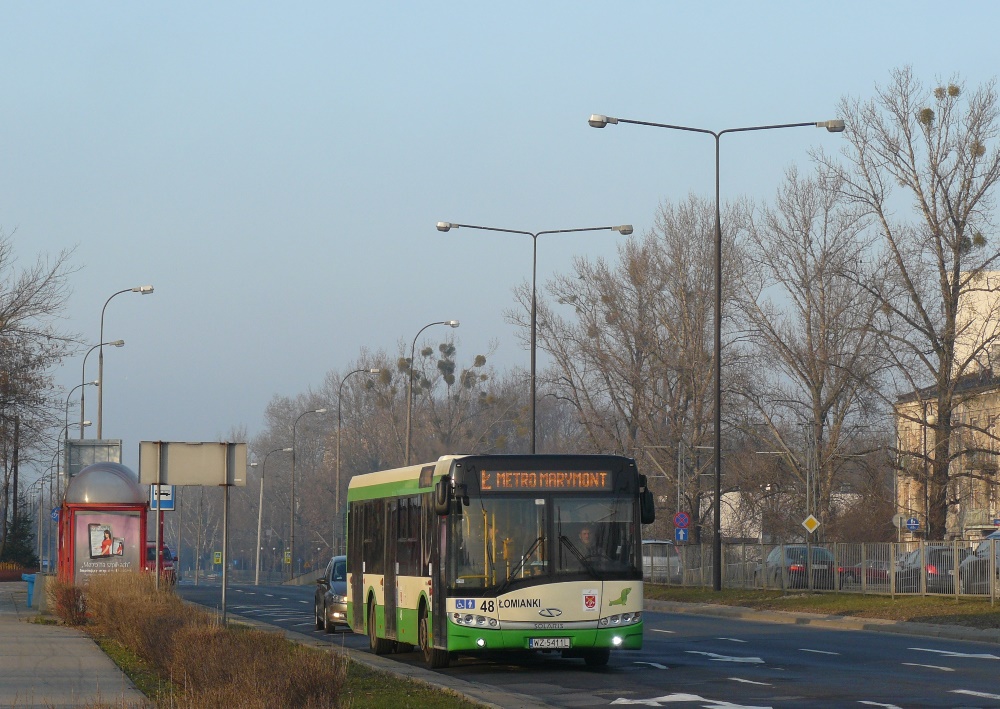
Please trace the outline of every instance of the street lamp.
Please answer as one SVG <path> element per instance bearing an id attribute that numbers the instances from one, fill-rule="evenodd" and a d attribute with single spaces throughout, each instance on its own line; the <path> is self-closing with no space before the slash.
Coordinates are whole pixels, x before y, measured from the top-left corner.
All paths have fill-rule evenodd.
<path id="1" fill-rule="evenodd" d="M 458 320 L 435 321 L 426 325 L 418 331 L 411 345 L 411 352 L 407 393 L 407 414 L 406 425 L 405 448 L 404 456 L 406 465 L 410 465 L 411 418 L 412 408 L 412 389 L 415 352 L 415 344 L 421 333 L 428 328 L 435 325 L 447 325 L 453 328 L 457 328 L 460 324 Z"/>
<path id="2" fill-rule="evenodd" d="M 723 134 L 730 133 L 801 127 L 813 127 L 824 128 L 831 132 L 837 133 L 845 130 L 844 120 L 834 120 L 745 127 L 714 131 L 706 129 L 625 119 L 593 114 L 588 121 L 590 126 L 597 128 L 624 123 L 692 132 L 711 135 L 715 142 L 715 215 L 716 219 L 715 252 L 714 362 L 715 434 L 715 495 L 713 503 L 714 522 L 713 553 L 713 590 L 718 591 L 722 590 L 721 515 L 721 413 L 722 407 L 721 364 L 722 266 L 722 244 L 720 194 L 720 139 Z"/>
<path id="3" fill-rule="evenodd" d="M 336 454 L 336 474 L 334 520 L 334 527 L 331 540 L 335 554 L 339 548 L 336 544 L 337 539 L 338 521 L 340 514 L 341 463 L 341 438 L 343 385 L 351 375 L 359 373 L 377 374 L 381 373 L 381 368 L 355 369 L 345 375 L 341 381 L 338 390 L 337 425 Z"/>
<path id="4" fill-rule="evenodd" d="M 552 234 L 612 230 L 624 235 L 629 235 L 633 233 L 633 227 L 629 225 L 592 227 L 532 232 L 447 222 L 438 222 L 436 226 L 439 231 L 446 232 L 451 229 L 466 228 L 532 236 L 533 243 L 532 295 L 531 300 L 530 327 L 530 414 L 531 421 L 530 444 L 530 453 L 534 454 L 536 450 L 536 410 L 537 398 L 536 377 L 537 303 L 536 293 L 537 273 L 537 236 L 544 234 Z"/>
<path id="5" fill-rule="evenodd" d="M 102 440 L 102 421 L 104 380 L 103 371 L 103 347 L 104 339 L 103 335 L 105 311 L 109 302 L 115 297 L 121 294 L 129 292 L 139 293 L 143 295 L 153 293 L 154 289 L 152 285 L 144 285 L 131 288 L 124 289 L 112 294 L 106 301 L 102 308 L 100 328 L 99 346 L 99 373 L 98 378 L 100 382 L 98 393 L 97 438 Z"/>
<path id="6" fill-rule="evenodd" d="M 305 411 L 298 416 L 293 423 L 292 460 L 291 478 L 290 507 L 290 529 L 289 546 L 290 558 L 289 581 L 294 577 L 294 572 L 295 558 L 294 554 L 295 524 L 295 468 L 296 458 L 295 453 L 296 431 L 296 427 L 300 419 L 309 414 L 326 414 L 327 408 L 317 408 L 319 409 Z"/>
<path id="7" fill-rule="evenodd" d="M 114 340 L 116 341 L 105 342 L 92 346 L 84 356 L 83 361 L 81 375 L 81 381 L 84 381 L 85 375 L 86 362 L 89 355 L 93 350 L 99 348 L 103 345 L 118 347 L 122 347 L 126 344 L 124 340 Z M 85 397 L 82 391 L 80 405 L 80 420 L 83 421 L 85 413 Z M 100 379 L 96 379 L 94 383 L 100 387 Z M 80 437 L 82 441 L 83 435 L 83 431 L 81 426 Z"/>
<path id="8" fill-rule="evenodd" d="M 264 486 L 264 479 L 267 459 L 272 453 L 279 452 L 291 452 L 293 448 L 287 447 L 285 448 L 277 448 L 270 451 L 265 455 L 261 465 L 261 469 L 260 492 L 258 514 L 257 537 L 255 568 L 255 585 L 259 585 L 262 520 L 262 513 Z"/>

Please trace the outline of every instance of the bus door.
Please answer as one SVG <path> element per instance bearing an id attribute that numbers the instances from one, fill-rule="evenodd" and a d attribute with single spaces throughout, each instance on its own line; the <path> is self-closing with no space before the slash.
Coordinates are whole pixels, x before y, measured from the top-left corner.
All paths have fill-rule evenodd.
<path id="1" fill-rule="evenodd" d="M 399 500 L 390 500 L 388 504 L 386 525 L 385 546 L 385 567 L 384 571 L 385 627 L 386 637 L 395 639 L 397 631 L 396 619 L 397 615 L 397 588 L 396 579 L 399 568 L 397 555 L 398 521 L 401 505 Z"/>
<path id="2" fill-rule="evenodd" d="M 352 617 L 349 622 L 355 632 L 362 632 L 364 628 L 365 618 L 364 580 L 362 554 L 364 535 L 364 516 L 356 504 L 351 504 L 349 511 L 348 520 L 349 530 L 348 557 L 347 561 L 350 574 L 350 586 L 349 593 L 352 606 Z"/>
<path id="3" fill-rule="evenodd" d="M 440 516 L 434 515 L 432 524 L 437 542 L 433 545 L 431 558 L 433 570 L 432 579 L 432 633 L 434 645 L 442 649 L 447 647 L 448 620 L 447 615 L 447 594 L 446 573 L 448 554 L 448 524 L 449 516 Z"/>

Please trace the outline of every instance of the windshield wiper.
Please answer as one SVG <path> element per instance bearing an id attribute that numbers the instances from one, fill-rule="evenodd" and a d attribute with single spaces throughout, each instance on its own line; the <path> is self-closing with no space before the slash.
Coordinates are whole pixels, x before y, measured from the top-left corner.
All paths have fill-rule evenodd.
<path id="1" fill-rule="evenodd" d="M 560 543 L 566 545 L 572 553 L 591 576 L 598 576 L 592 565 L 587 560 L 568 537 L 564 535 L 560 535 Z"/>
<path id="2" fill-rule="evenodd" d="M 520 562 L 516 565 L 511 573 L 497 589 L 497 595 L 503 593 L 510 584 L 512 579 L 516 578 L 527 560 L 544 541 L 544 536 L 539 536 L 522 556 Z"/>

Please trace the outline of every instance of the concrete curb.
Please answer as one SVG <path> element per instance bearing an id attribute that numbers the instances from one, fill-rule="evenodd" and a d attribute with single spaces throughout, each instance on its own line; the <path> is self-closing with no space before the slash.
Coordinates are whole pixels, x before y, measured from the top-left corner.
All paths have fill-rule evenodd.
<path id="1" fill-rule="evenodd" d="M 737 606 L 727 606 L 699 603 L 688 603 L 650 600 L 644 602 L 645 610 L 736 618 L 766 622 L 810 626 L 842 630 L 859 630 L 926 637 L 933 637 L 1000 644 L 1000 629 L 988 629 L 966 628 L 961 626 L 899 621 L 780 611 L 763 611 Z"/>

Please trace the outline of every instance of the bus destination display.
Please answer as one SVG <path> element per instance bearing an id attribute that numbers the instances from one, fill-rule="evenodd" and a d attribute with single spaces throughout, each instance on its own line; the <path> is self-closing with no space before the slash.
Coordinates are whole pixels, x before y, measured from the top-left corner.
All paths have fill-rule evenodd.
<path id="1" fill-rule="evenodd" d="M 607 471 L 516 471 L 482 470 L 480 474 L 480 488 L 483 493 L 494 492 L 549 491 L 609 491 L 613 489 L 611 472 Z"/>

